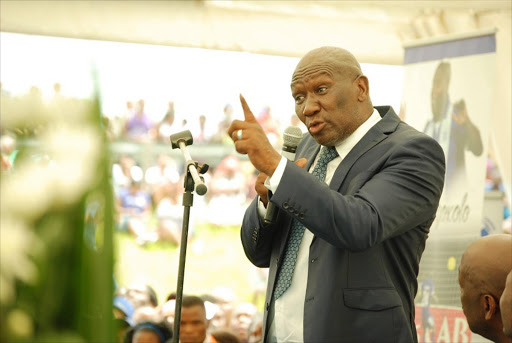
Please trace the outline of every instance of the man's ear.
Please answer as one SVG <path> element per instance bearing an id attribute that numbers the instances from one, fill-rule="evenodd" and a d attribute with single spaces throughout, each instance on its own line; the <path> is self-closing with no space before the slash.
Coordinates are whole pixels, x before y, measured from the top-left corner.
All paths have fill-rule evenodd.
<path id="1" fill-rule="evenodd" d="M 491 320 L 495 314 L 499 311 L 499 306 L 495 298 L 490 294 L 484 294 L 481 301 L 482 301 L 482 305 L 484 310 L 485 316 L 485 320 Z"/>
<path id="2" fill-rule="evenodd" d="M 356 81 L 357 82 L 358 90 L 358 101 L 363 102 L 368 98 L 369 94 L 369 82 L 367 77 L 363 75 L 360 75 Z"/>

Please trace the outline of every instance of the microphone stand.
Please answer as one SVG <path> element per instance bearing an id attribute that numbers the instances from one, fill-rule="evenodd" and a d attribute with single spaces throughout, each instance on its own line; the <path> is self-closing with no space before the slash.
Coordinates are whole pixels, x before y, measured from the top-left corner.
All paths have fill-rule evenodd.
<path id="1" fill-rule="evenodd" d="M 193 191 L 195 190 L 197 194 L 202 196 L 207 192 L 207 188 L 199 174 L 203 174 L 208 170 L 209 166 L 205 164 L 199 167 L 198 163 L 193 161 L 186 149 L 186 145 L 192 145 L 193 139 L 191 132 L 187 130 L 171 135 L 170 138 L 173 149 L 180 148 L 185 157 L 186 165 L 186 173 L 184 181 L 184 185 L 185 191 L 183 195 L 183 204 L 184 208 L 181 240 L 179 262 L 177 285 L 174 323 L 172 341 L 174 343 L 178 343 L 180 330 L 182 302 L 183 298 L 183 289 L 185 265 L 188 237 L 188 233 L 190 212 L 190 208 L 193 204 Z"/>

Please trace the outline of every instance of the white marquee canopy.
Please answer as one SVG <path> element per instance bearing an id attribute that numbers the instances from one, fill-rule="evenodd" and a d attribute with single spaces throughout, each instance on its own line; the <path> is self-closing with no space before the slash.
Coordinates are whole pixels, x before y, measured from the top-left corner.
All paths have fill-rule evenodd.
<path id="1" fill-rule="evenodd" d="M 1 0 L 1 30 L 5 31 L 67 37 L 228 50 L 298 57 L 313 48 L 322 45 L 341 46 L 353 52 L 362 63 L 401 64 L 403 52 L 402 45 L 406 41 L 451 33 L 467 32 L 495 25 L 494 21 L 485 22 L 487 18 L 509 13 L 512 6 L 510 1 L 337 1 L 238 1 L 216 0 L 176 1 L 6 1 Z"/>
<path id="2" fill-rule="evenodd" d="M 389 64 L 402 65 L 404 44 L 420 40 L 427 40 L 448 34 L 461 34 L 484 29 L 497 29 L 497 56 L 495 101 L 491 126 L 491 149 L 497 160 L 510 196 L 512 170 L 511 165 L 511 93 L 511 52 L 512 2 L 508 0 L 466 1 L 441 0 L 437 1 L 239 1 L 231 0 L 151 1 L 8 1 L 0 0 L 0 31 L 6 32 L 113 41 L 250 52 L 264 54 L 299 57 L 313 48 L 324 45 L 340 46 L 350 50 L 363 63 Z"/>

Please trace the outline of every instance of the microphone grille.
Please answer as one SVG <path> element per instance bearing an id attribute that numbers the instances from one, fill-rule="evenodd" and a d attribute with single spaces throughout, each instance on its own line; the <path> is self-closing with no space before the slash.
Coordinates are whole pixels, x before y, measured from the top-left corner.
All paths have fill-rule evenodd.
<path id="1" fill-rule="evenodd" d="M 298 127 L 294 126 L 290 126 L 285 129 L 285 130 L 283 134 L 283 145 L 291 147 L 297 147 L 300 142 L 302 139 L 303 135 L 302 130 Z"/>

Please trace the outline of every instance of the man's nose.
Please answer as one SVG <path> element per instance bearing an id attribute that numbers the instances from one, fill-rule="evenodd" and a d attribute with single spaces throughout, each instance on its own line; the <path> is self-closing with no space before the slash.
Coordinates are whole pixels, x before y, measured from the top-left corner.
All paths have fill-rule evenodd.
<path id="1" fill-rule="evenodd" d="M 320 108 L 319 104 L 315 96 L 308 96 L 304 102 L 303 112 L 302 114 L 306 116 L 311 116 L 319 112 Z"/>

